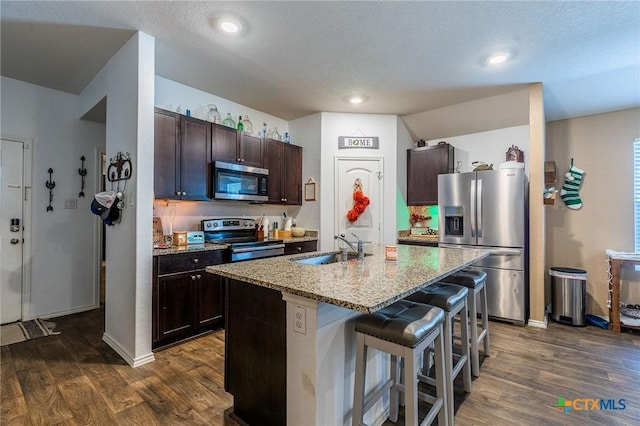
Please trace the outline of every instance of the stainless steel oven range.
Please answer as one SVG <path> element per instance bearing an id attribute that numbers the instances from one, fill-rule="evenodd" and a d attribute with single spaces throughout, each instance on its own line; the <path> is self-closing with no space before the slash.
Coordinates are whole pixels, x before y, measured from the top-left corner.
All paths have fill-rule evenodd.
<path id="1" fill-rule="evenodd" d="M 283 255 L 285 246 L 282 240 L 258 240 L 256 236 L 256 225 L 255 220 L 242 218 L 224 218 L 220 219 L 209 219 L 201 221 L 206 243 L 228 244 L 232 262 L 242 261 L 275 256 Z"/>

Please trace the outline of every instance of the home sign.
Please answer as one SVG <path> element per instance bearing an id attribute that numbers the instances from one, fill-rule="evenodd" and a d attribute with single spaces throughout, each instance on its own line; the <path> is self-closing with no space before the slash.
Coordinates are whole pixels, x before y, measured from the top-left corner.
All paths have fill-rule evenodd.
<path id="1" fill-rule="evenodd" d="M 354 137 L 338 136 L 338 149 L 360 148 L 379 149 L 379 137 Z"/>

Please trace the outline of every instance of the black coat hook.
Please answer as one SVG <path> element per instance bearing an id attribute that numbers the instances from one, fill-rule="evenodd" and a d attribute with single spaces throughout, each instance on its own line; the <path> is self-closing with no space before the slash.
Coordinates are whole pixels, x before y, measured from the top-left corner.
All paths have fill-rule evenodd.
<path id="1" fill-rule="evenodd" d="M 85 184 L 85 179 L 87 174 L 87 170 L 84 166 L 85 158 L 85 156 L 81 156 L 81 168 L 79 169 L 79 173 L 81 177 L 81 190 L 79 193 L 79 197 L 80 197 L 84 198 L 85 196 L 84 190 Z"/>
<path id="2" fill-rule="evenodd" d="M 46 209 L 47 212 L 53 212 L 52 202 L 53 198 L 53 188 L 56 186 L 55 181 L 52 180 L 53 169 L 49 167 L 48 171 L 49 175 L 49 180 L 45 182 L 45 186 L 49 189 L 49 204 Z"/>

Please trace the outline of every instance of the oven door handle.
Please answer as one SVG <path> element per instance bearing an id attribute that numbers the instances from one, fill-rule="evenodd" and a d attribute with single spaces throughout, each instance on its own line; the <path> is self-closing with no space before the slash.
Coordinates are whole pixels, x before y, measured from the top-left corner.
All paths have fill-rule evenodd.
<path id="1" fill-rule="evenodd" d="M 236 248 L 237 249 L 232 248 L 232 252 L 235 253 L 241 253 L 257 251 L 268 250 L 273 249 L 284 248 L 286 244 L 275 244 L 271 245 L 257 246 L 252 247 Z"/>

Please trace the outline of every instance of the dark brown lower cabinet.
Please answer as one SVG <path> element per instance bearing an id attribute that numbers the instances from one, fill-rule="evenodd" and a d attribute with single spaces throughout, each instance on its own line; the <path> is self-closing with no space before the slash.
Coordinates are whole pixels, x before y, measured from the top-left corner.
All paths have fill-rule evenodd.
<path id="1" fill-rule="evenodd" d="M 293 242 L 285 243 L 285 255 L 310 252 L 317 250 L 317 240 L 313 241 Z"/>
<path id="2" fill-rule="evenodd" d="M 154 257 L 153 280 L 152 334 L 153 334 L 152 348 L 156 349 L 222 327 L 224 319 L 224 287 L 220 277 L 205 272 L 205 266 L 227 263 L 226 254 L 223 250 L 198 252 L 158 256 Z"/>
<path id="3" fill-rule="evenodd" d="M 170 339 L 176 336 L 180 336 L 191 333 L 195 327 L 195 308 L 194 304 L 195 296 L 195 282 L 192 278 L 195 273 L 186 273 L 159 277 L 158 280 L 158 340 L 165 340 Z"/>
<path id="4" fill-rule="evenodd" d="M 286 425 L 286 355 L 286 304 L 282 299 L 282 292 L 231 279 L 226 279 L 225 350 L 225 390 L 234 396 L 233 413 L 249 425 Z"/>

